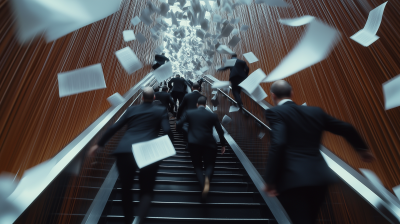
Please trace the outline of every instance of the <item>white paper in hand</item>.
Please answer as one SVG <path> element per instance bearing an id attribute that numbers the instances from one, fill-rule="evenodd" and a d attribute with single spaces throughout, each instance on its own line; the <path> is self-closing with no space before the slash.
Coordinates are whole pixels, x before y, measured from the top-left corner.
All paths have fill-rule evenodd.
<path id="1" fill-rule="evenodd" d="M 230 82 L 228 81 L 217 81 L 219 82 L 214 82 L 212 85 L 212 89 L 221 88 L 225 88 L 230 86 Z"/>
<path id="2" fill-rule="evenodd" d="M 241 83 L 238 85 L 241 87 L 249 93 L 252 94 L 259 85 L 266 77 L 265 73 L 260 69 L 258 69 L 252 73 Z"/>
<path id="3" fill-rule="evenodd" d="M 132 148 L 133 155 L 137 164 L 140 169 L 154 163 L 171 156 L 175 155 L 176 153 L 175 149 L 171 141 L 167 135 L 148 141 L 134 144 L 133 143 Z"/>
<path id="4" fill-rule="evenodd" d="M 162 82 L 167 79 L 173 76 L 172 67 L 172 66 L 171 62 L 167 62 L 155 70 L 153 72 L 154 77 L 156 78 L 158 82 Z"/>
<path id="5" fill-rule="evenodd" d="M 100 63 L 71 71 L 60 73 L 58 74 L 59 94 L 60 97 L 63 97 L 76 94 L 94 90 L 106 88 L 106 85 L 102 68 Z"/>
<path id="6" fill-rule="evenodd" d="M 136 39 L 134 34 L 133 30 L 127 30 L 123 31 L 123 37 L 125 42 L 131 41 Z"/>
<path id="7" fill-rule="evenodd" d="M 221 123 L 224 125 L 229 124 L 231 121 L 232 120 L 229 116 L 225 115 L 223 118 Z"/>
<path id="8" fill-rule="evenodd" d="M 387 1 L 376 8 L 370 11 L 366 24 L 363 29 L 362 29 L 358 32 L 352 36 L 350 38 L 357 42 L 358 43 L 366 47 L 367 47 L 380 38 L 376 35 L 376 34 L 378 30 L 381 23 L 384 10 L 385 7 L 387 3 Z"/>
<path id="9" fill-rule="evenodd" d="M 296 46 L 281 62 L 268 76 L 263 82 L 272 82 L 278 80 L 283 79 L 294 74 L 323 60 L 328 56 L 333 48 L 340 39 L 340 32 L 316 19 L 315 18 L 308 26 L 305 34 L 300 41 Z"/>
<path id="10" fill-rule="evenodd" d="M 385 109 L 387 110 L 400 106 L 400 75 L 397 75 L 397 76 L 390 80 L 382 84 L 385 102 Z"/>
<path id="11" fill-rule="evenodd" d="M 144 66 L 135 54 L 130 47 L 127 47 L 120 50 L 115 53 L 120 63 L 129 75 L 142 68 Z"/>
<path id="12" fill-rule="evenodd" d="M 301 17 L 289 19 L 280 19 L 279 22 L 286 25 L 291 26 L 300 26 L 305 25 L 311 22 L 315 19 L 315 17 L 308 15 L 306 15 Z"/>
<path id="13" fill-rule="evenodd" d="M 250 64 L 258 61 L 258 58 L 252 53 L 254 52 L 250 52 L 243 54 L 243 55 Z"/>
<path id="14" fill-rule="evenodd" d="M 124 102 L 125 102 L 125 98 L 123 97 L 117 92 L 118 93 L 115 93 L 109 97 L 108 96 L 107 100 L 111 105 L 115 107 L 119 105 Z"/>

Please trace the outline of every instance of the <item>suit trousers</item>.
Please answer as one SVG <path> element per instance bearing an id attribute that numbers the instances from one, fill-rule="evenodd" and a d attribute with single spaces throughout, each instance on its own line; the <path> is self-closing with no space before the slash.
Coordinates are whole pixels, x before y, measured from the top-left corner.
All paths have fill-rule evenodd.
<path id="1" fill-rule="evenodd" d="M 179 100 L 179 104 L 180 106 L 182 102 L 185 95 L 185 93 L 181 92 L 176 92 L 172 91 L 171 94 L 171 98 L 172 96 L 175 105 L 176 107 L 177 100 Z"/>
<path id="2" fill-rule="evenodd" d="M 207 176 L 210 181 L 212 177 L 214 170 L 217 153 L 217 149 L 199 145 L 193 144 L 189 144 L 188 147 L 194 168 L 201 187 L 202 188 L 204 187 L 205 179 L 203 175 L 203 160 L 204 162 L 205 176 Z"/>
<path id="3" fill-rule="evenodd" d="M 241 95 L 241 90 L 242 90 L 240 86 L 236 85 L 233 85 L 232 83 L 232 93 L 235 99 L 235 100 L 240 108 L 242 108 L 243 102 L 242 104 Z"/>
<path id="4" fill-rule="evenodd" d="M 132 191 L 134 180 L 135 175 L 138 168 L 132 153 L 122 153 L 118 154 L 115 154 L 116 160 L 116 165 L 119 173 L 119 177 L 122 185 L 122 203 L 124 216 L 124 222 L 127 224 L 132 224 L 134 217 L 133 206 L 134 208 L 133 199 L 133 191 Z M 139 174 L 140 196 L 140 201 L 139 208 L 137 213 L 139 217 L 143 219 L 146 215 L 150 206 L 153 195 L 155 183 L 156 175 L 159 167 L 159 163 L 155 163 L 141 169 Z"/>
<path id="5" fill-rule="evenodd" d="M 291 220 L 293 224 L 315 224 L 318 216 L 321 205 L 323 203 L 328 190 L 328 185 L 321 186 L 312 186 L 289 189 L 281 193 L 277 197 L 285 209 Z"/>

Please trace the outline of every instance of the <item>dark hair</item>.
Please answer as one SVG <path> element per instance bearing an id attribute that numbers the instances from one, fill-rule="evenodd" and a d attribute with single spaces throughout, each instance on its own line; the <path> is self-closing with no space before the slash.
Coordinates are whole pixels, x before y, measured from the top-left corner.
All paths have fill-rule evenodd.
<path id="1" fill-rule="evenodd" d="M 143 91 L 143 100 L 153 100 L 154 98 L 154 92 L 153 88 L 149 87 L 146 87 Z"/>
<path id="2" fill-rule="evenodd" d="M 202 105 L 205 106 L 206 104 L 207 98 L 205 96 L 201 96 L 200 98 L 199 96 L 197 103 L 198 105 Z"/>
<path id="3" fill-rule="evenodd" d="M 162 91 L 168 91 L 168 87 L 167 86 L 163 86 L 162 89 Z"/>
<path id="4" fill-rule="evenodd" d="M 279 81 L 274 82 L 271 87 L 270 91 L 275 94 L 277 98 L 291 97 L 292 88 L 290 84 L 286 81 L 282 80 L 277 80 Z"/>
<path id="5" fill-rule="evenodd" d="M 235 53 L 230 56 L 232 57 L 237 57 L 237 54 Z"/>
<path id="6" fill-rule="evenodd" d="M 179 73 L 178 75 L 177 73 L 176 77 L 180 77 Z"/>
<path id="7" fill-rule="evenodd" d="M 200 85 L 199 85 L 197 82 L 193 83 L 193 87 L 192 85 L 193 89 L 199 90 L 200 89 Z"/>

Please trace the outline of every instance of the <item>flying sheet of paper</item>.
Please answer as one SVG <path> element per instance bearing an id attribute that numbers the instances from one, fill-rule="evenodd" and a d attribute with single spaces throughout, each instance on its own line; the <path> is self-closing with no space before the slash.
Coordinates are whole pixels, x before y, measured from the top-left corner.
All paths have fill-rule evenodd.
<path id="1" fill-rule="evenodd" d="M 119 10 L 122 0 L 109 1 L 107 0 L 88 0 L 84 1 L 76 0 L 43 1 L 21 0 L 12 0 L 10 3 L 15 13 L 17 28 L 17 37 L 22 42 L 26 42 L 38 35 L 45 33 L 45 38 L 47 42 L 53 41 L 72 32 L 106 17 L 114 13 Z"/>
<path id="2" fill-rule="evenodd" d="M 170 5 L 164 2 L 162 4 L 161 2 L 160 9 L 160 14 L 165 17 L 166 17 L 168 12 L 170 9 Z"/>
<path id="3" fill-rule="evenodd" d="M 252 92 L 250 97 L 257 102 L 259 102 L 266 98 L 267 96 L 268 98 L 268 96 L 260 85 L 259 84 L 253 92 Z"/>
<path id="4" fill-rule="evenodd" d="M 306 102 L 301 105 L 303 106 L 307 106 Z"/>
<path id="5" fill-rule="evenodd" d="M 231 19 L 230 23 L 233 25 L 238 24 L 239 20 L 240 22 L 240 16 L 239 18 L 235 18 Z"/>
<path id="6" fill-rule="evenodd" d="M 315 17 L 308 15 L 307 15 L 300 17 L 296 18 L 286 19 L 280 19 L 279 22 L 286 25 L 291 26 L 300 26 L 305 25 L 311 22 L 315 19 Z"/>
<path id="7" fill-rule="evenodd" d="M 108 96 L 107 100 L 111 105 L 115 107 L 119 105 L 124 102 L 125 102 L 125 98 L 123 97 L 117 92 L 118 93 L 115 93 L 109 97 Z"/>
<path id="8" fill-rule="evenodd" d="M 214 90 L 213 92 L 212 90 L 212 94 L 217 94 L 218 91 Z"/>
<path id="9" fill-rule="evenodd" d="M 265 135 L 265 133 L 264 132 L 260 132 L 258 136 L 259 139 L 262 139 Z"/>
<path id="10" fill-rule="evenodd" d="M 219 102 L 217 98 L 217 95 L 214 95 L 211 100 L 213 106 L 217 107 L 219 104 Z"/>
<path id="11" fill-rule="evenodd" d="M 235 28 L 236 29 L 232 29 L 234 30 L 230 33 L 233 35 L 237 35 L 239 32 L 239 30 Z"/>
<path id="12" fill-rule="evenodd" d="M 221 18 L 222 19 L 220 15 L 215 14 L 214 13 L 212 22 L 216 22 L 217 23 L 221 22 Z"/>
<path id="13" fill-rule="evenodd" d="M 229 113 L 236 112 L 240 110 L 240 108 L 233 105 L 231 107 L 230 105 Z"/>
<path id="14" fill-rule="evenodd" d="M 241 87 L 248 92 L 248 93 L 253 94 L 253 93 L 259 85 L 266 77 L 265 73 L 260 69 L 258 69 L 252 73 L 241 83 L 238 85 Z"/>
<path id="15" fill-rule="evenodd" d="M 123 37 L 125 42 L 131 41 L 136 39 L 134 34 L 133 30 L 127 30 L 123 31 Z"/>
<path id="16" fill-rule="evenodd" d="M 156 78 L 158 82 L 162 82 L 167 79 L 173 76 L 172 68 L 172 64 L 171 62 L 167 62 L 155 70 L 153 72 L 154 77 Z"/>
<path id="17" fill-rule="evenodd" d="M 233 36 L 232 38 L 228 43 L 228 45 L 234 48 L 239 42 L 241 39 L 237 36 Z"/>
<path id="18" fill-rule="evenodd" d="M 140 169 L 161 160 L 167 158 L 176 154 L 175 149 L 171 141 L 167 135 L 148 141 L 134 144 L 132 146 L 132 151 L 136 162 L 139 168 Z"/>
<path id="19" fill-rule="evenodd" d="M 235 66 L 237 59 L 230 59 L 228 60 L 224 63 L 224 67 L 227 68 L 227 67 L 231 67 Z"/>
<path id="20" fill-rule="evenodd" d="M 229 116 L 225 115 L 223 118 L 221 123 L 224 125 L 229 124 L 231 121 L 232 120 Z"/>
<path id="21" fill-rule="evenodd" d="M 350 38 L 362 45 L 366 47 L 367 47 L 380 38 L 376 35 L 382 20 L 384 10 L 387 3 L 387 1 L 379 6 L 374 9 L 370 11 L 366 24 L 363 29 L 362 29 L 352 36 Z"/>
<path id="22" fill-rule="evenodd" d="M 397 76 L 386 82 L 381 86 L 383 86 L 383 90 L 385 102 L 385 109 L 387 110 L 400 106 L 400 75 L 397 75 Z"/>
<path id="23" fill-rule="evenodd" d="M 223 88 L 229 87 L 230 86 L 230 82 L 228 81 L 217 81 L 219 82 L 214 82 L 212 85 L 212 89 Z"/>
<path id="24" fill-rule="evenodd" d="M 140 18 L 137 16 L 135 16 L 132 20 L 131 18 L 131 23 L 134 27 L 135 26 L 141 22 Z"/>
<path id="25" fill-rule="evenodd" d="M 231 33 L 233 31 L 234 27 L 229 24 L 227 24 L 225 28 L 221 31 L 220 37 L 228 37 Z"/>
<path id="26" fill-rule="evenodd" d="M 284 7 L 288 7 L 289 5 L 285 2 L 282 0 L 255 0 L 256 5 L 257 4 L 264 3 L 270 6 Z"/>
<path id="27" fill-rule="evenodd" d="M 217 111 L 217 106 L 213 106 L 213 111 Z"/>
<path id="28" fill-rule="evenodd" d="M 204 67 L 200 69 L 202 70 L 200 70 L 203 74 L 205 72 L 210 68 L 207 66 Z"/>
<path id="29" fill-rule="evenodd" d="M 148 26 L 152 26 L 150 25 L 154 22 L 153 21 L 151 18 L 151 13 L 149 9 L 150 8 L 146 8 L 141 11 L 141 15 L 139 17 L 142 22 Z"/>
<path id="30" fill-rule="evenodd" d="M 219 47 L 218 45 L 217 52 L 219 52 L 221 54 L 229 54 L 231 55 L 235 53 L 230 49 L 230 48 L 225 45 L 220 45 Z"/>
<path id="31" fill-rule="evenodd" d="M 115 52 L 117 58 L 122 66 L 129 75 L 142 68 L 144 66 L 143 65 L 136 55 L 129 46 Z"/>
<path id="32" fill-rule="evenodd" d="M 220 138 L 219 137 L 218 132 L 217 132 L 215 127 L 213 127 L 213 136 L 217 143 L 220 142 Z"/>
<path id="33" fill-rule="evenodd" d="M 249 26 L 247 25 L 242 25 L 240 29 L 240 32 L 244 32 L 248 30 L 249 28 Z"/>
<path id="34" fill-rule="evenodd" d="M 142 33 L 137 33 L 136 36 L 136 38 L 139 42 L 141 44 L 145 43 L 147 39 Z"/>
<path id="35" fill-rule="evenodd" d="M 258 58 L 252 53 L 254 52 L 250 52 L 243 54 L 243 55 L 250 64 L 258 61 Z"/>
<path id="36" fill-rule="evenodd" d="M 328 56 L 333 48 L 340 39 L 340 33 L 335 29 L 315 19 L 308 25 L 305 33 L 300 41 L 295 47 L 281 62 L 267 77 L 263 82 L 272 82 L 278 80 L 283 79 L 294 74 L 323 60 Z"/>
<path id="37" fill-rule="evenodd" d="M 94 90 L 106 88 L 106 85 L 102 68 L 101 63 L 97 64 L 78 69 L 71 71 L 60 73 L 58 74 L 59 94 L 60 97 L 63 97 L 76 94 Z"/>

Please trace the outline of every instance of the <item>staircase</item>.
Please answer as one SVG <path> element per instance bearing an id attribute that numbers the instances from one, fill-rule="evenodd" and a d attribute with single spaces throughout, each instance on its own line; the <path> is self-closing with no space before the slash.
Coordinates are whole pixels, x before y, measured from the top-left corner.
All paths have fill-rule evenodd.
<path id="1" fill-rule="evenodd" d="M 228 146 L 224 155 L 218 154 L 213 178 L 210 184 L 210 192 L 206 202 L 201 203 L 201 188 L 197 180 L 191 161 L 189 152 L 185 150 L 185 143 L 182 134 L 177 132 L 174 127 L 175 120 L 170 120 L 171 127 L 175 139 L 173 143 L 177 152 L 177 154 L 162 161 L 156 179 L 155 192 L 152 204 L 145 223 L 157 224 L 166 223 L 177 223 L 181 224 L 198 223 L 216 224 L 225 223 L 241 223 L 245 224 L 260 223 L 268 224 L 273 223 L 277 223 L 241 164 L 232 150 Z M 121 198 L 121 187 L 120 182 L 118 179 L 105 208 L 99 223 L 116 224 L 123 224 L 123 216 Z M 138 205 L 139 195 L 139 185 L 136 176 L 133 188 L 135 205 Z M 163 133 L 160 130 L 160 137 Z"/>

